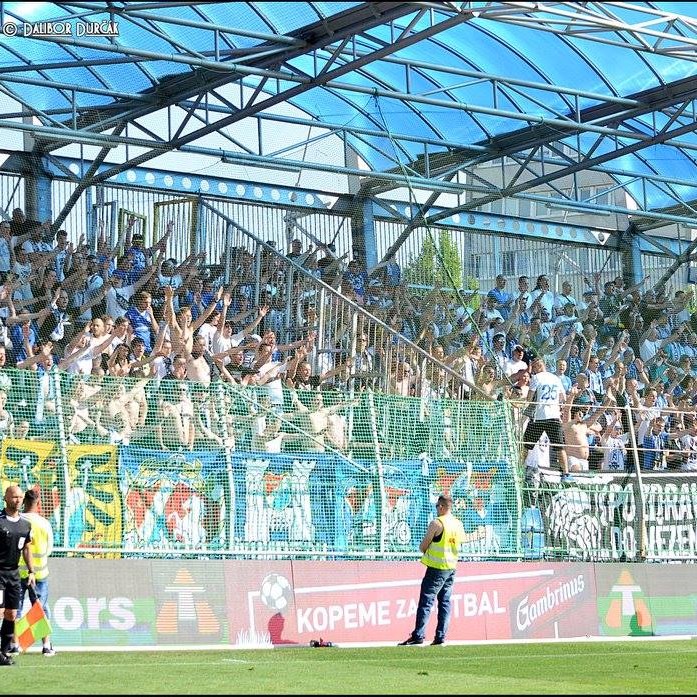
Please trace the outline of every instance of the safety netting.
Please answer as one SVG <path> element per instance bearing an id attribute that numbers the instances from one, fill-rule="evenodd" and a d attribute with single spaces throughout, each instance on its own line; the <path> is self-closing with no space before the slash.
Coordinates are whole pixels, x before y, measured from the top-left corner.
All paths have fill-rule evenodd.
<path id="1" fill-rule="evenodd" d="M 372 391 L 289 390 L 278 379 L 261 386 L 240 386 L 218 381 L 208 384 L 172 379 L 144 379 L 73 375 L 54 368 L 46 372 L 7 369 L 0 372 L 0 473 L 4 487 L 11 483 L 41 491 L 42 512 L 53 525 L 58 554 L 105 557 L 186 555 L 337 558 L 413 558 L 441 492 L 453 496 L 455 512 L 472 535 L 462 550 L 465 558 L 504 558 L 520 556 L 517 448 L 510 406 L 503 402 L 440 400 L 379 394 Z"/>

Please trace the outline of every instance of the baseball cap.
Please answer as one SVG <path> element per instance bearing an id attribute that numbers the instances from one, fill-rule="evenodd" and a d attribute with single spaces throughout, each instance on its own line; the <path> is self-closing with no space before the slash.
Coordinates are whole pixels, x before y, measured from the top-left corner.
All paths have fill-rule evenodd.
<path id="1" fill-rule="evenodd" d="M 517 344 L 513 347 L 513 351 L 518 350 L 524 352 L 525 350 L 523 346 L 519 344 Z"/>

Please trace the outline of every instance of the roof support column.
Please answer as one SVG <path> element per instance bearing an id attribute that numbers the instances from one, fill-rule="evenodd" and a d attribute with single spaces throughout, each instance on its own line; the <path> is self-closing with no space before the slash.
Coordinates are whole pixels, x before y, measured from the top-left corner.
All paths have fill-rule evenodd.
<path id="1" fill-rule="evenodd" d="M 640 243 L 641 239 L 634 223 L 629 223 L 625 231 L 620 237 L 620 249 L 622 256 L 622 263 L 623 277 L 626 285 L 634 285 L 639 283 L 643 278 L 642 264 Z"/>
<path id="2" fill-rule="evenodd" d="M 196 205 L 195 235 L 194 250 L 198 253 L 205 251 L 207 244 L 207 237 L 206 212 L 202 204 L 203 196 L 199 194 Z M 213 260 L 207 260 L 207 263 L 213 263 Z"/>
<path id="3" fill-rule="evenodd" d="M 43 171 L 39 157 L 30 155 L 24 175 L 25 199 L 25 212 L 27 219 L 43 222 L 52 220 L 52 203 L 51 180 Z"/>
<path id="4" fill-rule="evenodd" d="M 366 196 L 358 196 L 354 198 L 355 202 L 352 213 L 353 246 L 352 257 L 359 260 L 368 272 L 377 265 L 378 261 L 373 202 L 371 198 Z"/>

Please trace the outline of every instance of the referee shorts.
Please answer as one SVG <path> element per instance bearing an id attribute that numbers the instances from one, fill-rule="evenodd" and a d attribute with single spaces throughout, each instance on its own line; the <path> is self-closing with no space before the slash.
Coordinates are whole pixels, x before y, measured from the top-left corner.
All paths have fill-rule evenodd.
<path id="1" fill-rule="evenodd" d="M 19 608 L 21 589 L 19 569 L 13 570 L 0 570 L 0 608 L 15 610 Z"/>

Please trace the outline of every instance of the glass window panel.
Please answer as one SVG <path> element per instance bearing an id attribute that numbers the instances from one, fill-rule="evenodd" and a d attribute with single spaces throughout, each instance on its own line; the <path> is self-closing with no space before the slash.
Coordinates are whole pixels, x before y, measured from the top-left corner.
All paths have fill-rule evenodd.
<path id="1" fill-rule="evenodd" d="M 513 276 L 516 272 L 516 255 L 515 251 L 504 251 L 502 254 L 502 269 L 501 273 L 505 276 Z"/>
<path id="2" fill-rule="evenodd" d="M 325 17 L 329 17 L 349 9 L 360 4 L 357 2 L 337 2 L 333 3 L 329 2 L 315 2 L 310 4 L 312 4 L 320 15 Z"/>
<path id="3" fill-rule="evenodd" d="M 547 204 L 536 200 L 535 205 L 535 217 L 546 217 L 550 214 L 550 210 L 547 206 Z"/>
<path id="4" fill-rule="evenodd" d="M 266 2 L 255 2 L 253 5 L 267 21 L 281 33 L 286 33 L 298 28 L 317 22 L 320 19 L 317 13 L 312 7 L 312 3 L 296 2 L 288 3 Z"/>
<path id="5" fill-rule="evenodd" d="M 246 30 L 267 33 L 272 33 L 271 26 L 251 7 L 252 3 L 244 2 L 236 2 L 234 6 L 234 18 L 231 20 L 231 10 L 229 5 L 224 2 L 199 5 L 197 6 L 197 10 L 202 13 L 214 23 L 223 26 L 235 26 L 244 27 Z M 158 12 L 164 13 L 164 8 Z M 200 15 L 196 16 L 200 19 Z"/>
<path id="6" fill-rule="evenodd" d="M 591 45 L 586 41 L 566 35 L 564 39 L 583 55 L 596 76 L 590 84 L 587 79 L 572 84 L 587 90 L 606 92 L 609 84 L 614 93 L 620 95 L 632 94 L 658 85 L 659 81 L 644 60 L 636 53 L 628 52 L 626 48 L 595 42 Z M 570 72 L 573 80 L 580 76 Z M 565 64 L 566 54 L 561 62 Z M 568 79 L 561 84 L 569 84 Z"/>

